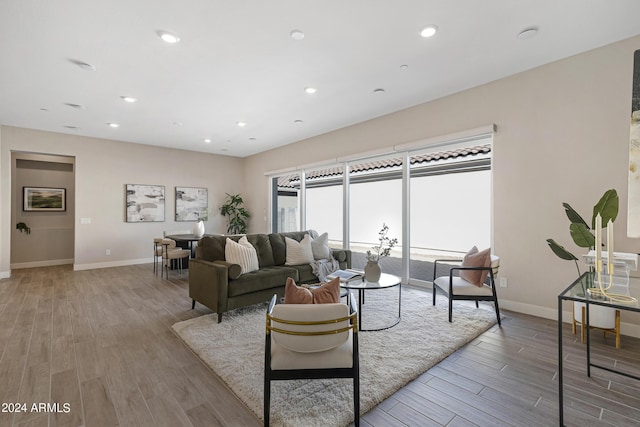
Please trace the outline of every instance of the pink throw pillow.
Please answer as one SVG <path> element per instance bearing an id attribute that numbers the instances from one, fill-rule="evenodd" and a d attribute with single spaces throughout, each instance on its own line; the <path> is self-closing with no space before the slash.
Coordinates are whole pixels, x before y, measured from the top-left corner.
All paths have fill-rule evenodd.
<path id="1" fill-rule="evenodd" d="M 313 304 L 336 303 L 340 303 L 340 281 L 338 277 L 337 277 L 332 280 L 328 282 L 321 284 L 321 286 L 310 290 L 313 295 Z"/>
<path id="2" fill-rule="evenodd" d="M 461 266 L 464 267 L 490 267 L 491 263 L 490 247 L 480 252 L 475 245 L 465 256 Z M 482 286 L 489 272 L 488 270 L 460 270 L 460 277 L 473 285 L 480 287 Z"/>
<path id="3" fill-rule="evenodd" d="M 285 289 L 285 295 L 284 304 L 309 304 L 313 303 L 313 295 L 310 290 L 296 285 L 294 279 L 288 278 L 286 282 Z"/>
<path id="4" fill-rule="evenodd" d="M 298 286 L 292 278 L 288 278 L 285 287 L 285 304 L 313 304 L 336 303 L 340 303 L 340 282 L 338 277 L 328 282 L 320 284 L 318 287 L 309 289 Z"/>

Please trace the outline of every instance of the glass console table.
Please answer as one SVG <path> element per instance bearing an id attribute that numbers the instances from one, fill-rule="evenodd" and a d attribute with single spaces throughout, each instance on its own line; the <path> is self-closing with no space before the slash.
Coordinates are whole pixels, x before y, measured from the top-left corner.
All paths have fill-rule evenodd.
<path id="1" fill-rule="evenodd" d="M 595 274 L 592 272 L 587 272 L 583 274 L 561 293 L 558 296 L 558 371 L 559 403 L 559 421 L 561 426 L 564 426 L 563 387 L 563 323 L 562 318 L 563 314 L 562 301 L 577 301 L 585 304 L 586 308 L 586 324 L 582 327 L 586 327 L 586 347 L 587 369 L 587 376 L 591 377 L 591 367 L 594 367 L 616 373 L 628 377 L 640 380 L 640 377 L 591 362 L 590 341 L 589 312 L 589 306 L 592 305 L 604 306 L 620 310 L 640 312 L 640 307 L 637 301 L 633 302 L 622 302 L 599 296 L 592 296 L 588 289 L 594 287 L 594 278 Z M 628 296 L 640 299 L 640 295 L 633 295 L 633 292 Z"/>

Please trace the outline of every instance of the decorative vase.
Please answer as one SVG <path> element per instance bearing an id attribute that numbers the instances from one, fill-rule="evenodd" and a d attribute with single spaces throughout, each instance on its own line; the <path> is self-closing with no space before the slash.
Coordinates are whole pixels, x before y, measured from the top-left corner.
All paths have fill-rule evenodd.
<path id="1" fill-rule="evenodd" d="M 367 282 L 378 282 L 381 276 L 381 269 L 377 261 L 368 261 L 364 269 L 364 276 Z"/>
<path id="2" fill-rule="evenodd" d="M 205 231 L 205 227 L 202 218 L 195 223 L 193 228 L 192 233 L 195 237 L 200 238 L 204 235 Z"/>

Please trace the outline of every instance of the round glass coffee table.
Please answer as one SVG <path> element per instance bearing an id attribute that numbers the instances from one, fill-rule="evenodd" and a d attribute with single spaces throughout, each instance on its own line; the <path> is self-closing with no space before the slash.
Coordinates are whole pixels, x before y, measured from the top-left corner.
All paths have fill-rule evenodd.
<path id="1" fill-rule="evenodd" d="M 358 313 L 359 331 L 377 331 L 391 328 L 399 323 L 401 318 L 401 279 L 398 277 L 390 274 L 382 273 L 378 282 L 369 282 L 365 280 L 353 280 L 349 282 L 341 282 L 340 287 L 348 291 L 348 298 L 351 298 L 351 290 L 358 290 Z M 392 318 L 392 323 L 379 328 L 365 329 L 362 323 L 362 311 L 365 300 L 365 291 L 380 290 L 387 289 L 397 287 L 398 291 L 397 304 L 397 317 Z"/>

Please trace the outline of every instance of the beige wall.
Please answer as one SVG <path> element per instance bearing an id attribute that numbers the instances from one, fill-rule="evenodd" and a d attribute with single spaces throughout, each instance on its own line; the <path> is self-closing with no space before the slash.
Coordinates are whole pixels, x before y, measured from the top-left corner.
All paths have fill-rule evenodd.
<path id="1" fill-rule="evenodd" d="M 235 193 L 244 190 L 242 159 L 192 152 L 18 128 L 1 126 L 0 166 L 0 227 L 2 239 L 0 243 L 0 271 L 3 277 L 7 277 L 10 266 L 10 240 L 5 238 L 12 227 L 9 207 L 11 203 L 11 151 L 54 154 L 75 157 L 76 170 L 75 179 L 76 200 L 75 213 L 75 268 L 79 269 L 148 262 L 152 260 L 152 238 L 162 235 L 163 230 L 192 229 L 193 222 L 174 222 L 175 204 L 175 186 L 204 187 L 209 189 L 209 200 L 210 218 L 206 225 L 206 232 L 219 233 L 225 231 L 225 224 L 217 209 L 222 203 L 226 192 Z M 125 223 L 125 184 L 141 184 L 164 185 L 166 197 L 165 222 L 151 223 Z M 81 224 L 81 218 L 90 218 L 91 224 Z M 111 250 L 110 257 L 105 254 L 106 248 Z"/>
<path id="2" fill-rule="evenodd" d="M 551 318 L 556 316 L 556 297 L 576 276 L 575 266 L 552 255 L 545 240 L 551 236 L 579 255 L 584 251 L 574 246 L 568 232 L 568 223 L 560 203 L 567 202 L 586 216 L 606 189 L 616 188 L 620 196 L 620 214 L 616 222 L 615 239 L 617 251 L 640 252 L 640 240 L 626 238 L 627 180 L 633 53 L 640 45 L 640 36 L 630 39 L 383 117 L 247 158 L 245 166 L 247 201 L 255 212 L 267 212 L 268 201 L 266 172 L 377 149 L 496 123 L 497 129 L 494 140 L 493 186 L 494 190 L 493 251 L 501 256 L 501 276 L 508 278 L 508 288 L 498 290 L 505 307 Z M 251 221 L 252 232 L 267 230 L 268 223 L 261 216 Z M 640 323 L 626 312 L 622 321 Z"/>

